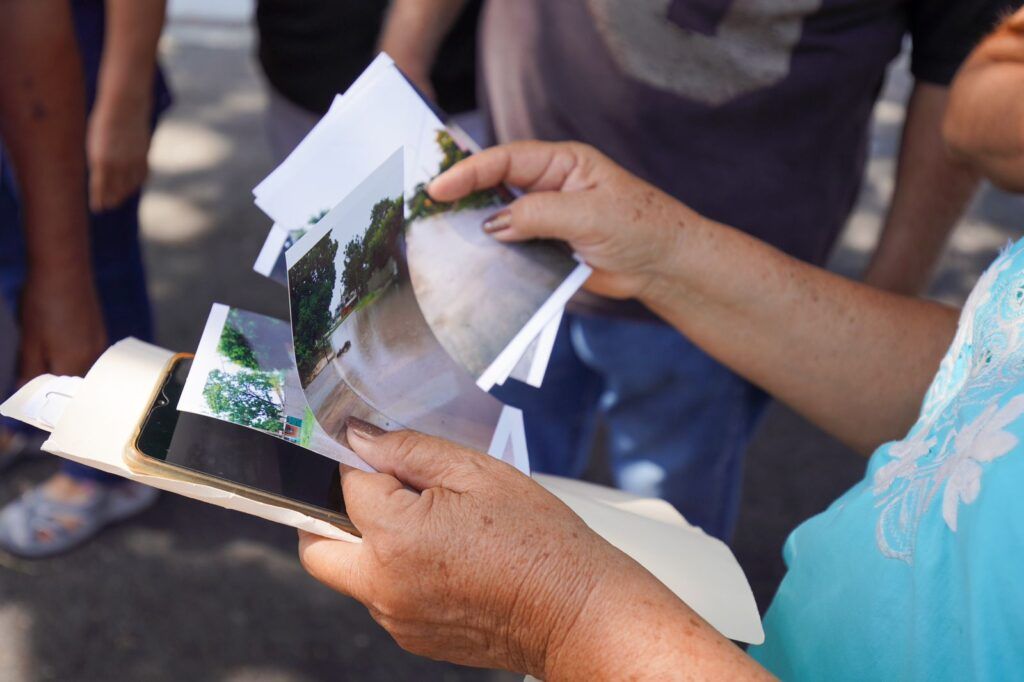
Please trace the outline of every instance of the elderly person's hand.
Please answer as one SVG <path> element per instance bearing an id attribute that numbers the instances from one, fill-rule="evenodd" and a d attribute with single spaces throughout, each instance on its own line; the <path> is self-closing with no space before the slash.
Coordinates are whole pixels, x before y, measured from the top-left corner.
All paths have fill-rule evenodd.
<path id="1" fill-rule="evenodd" d="M 656 281 L 659 260 L 684 231 L 665 227 L 699 226 L 703 218 L 676 200 L 624 170 L 594 148 L 580 143 L 519 142 L 489 149 L 468 158 L 434 180 L 428 188 L 432 197 L 440 201 L 452 201 L 475 191 L 506 183 L 529 191 L 485 223 L 484 228 L 500 241 L 518 241 L 537 238 L 553 238 L 566 241 L 596 270 L 585 287 L 592 292 L 614 298 L 645 298 Z"/>
<path id="2" fill-rule="evenodd" d="M 473 665 L 506 667 L 538 674 L 545 670 L 545 659 L 577 618 L 605 573 L 630 563 L 585 526 L 568 508 L 513 467 L 444 441 L 409 432 L 386 433 L 352 420 L 347 439 L 359 455 L 381 472 L 372 474 L 345 468 L 342 487 L 349 515 L 363 535 L 363 544 L 336 542 L 303 533 L 299 552 L 305 568 L 320 581 L 365 603 L 376 620 L 391 633 L 399 644 L 414 653 Z"/>
<path id="3" fill-rule="evenodd" d="M 409 432 L 388 433 L 352 420 L 347 439 L 357 453 L 380 472 L 371 473 L 345 468 L 342 479 L 347 512 L 364 537 L 361 544 L 334 541 L 300 533 L 300 557 L 307 570 L 320 581 L 363 602 L 377 621 L 406 649 L 421 655 L 472 665 L 506 668 L 547 678 L 621 678 L 640 669 L 649 672 L 682 671 L 665 656 L 713 645 L 717 659 L 690 661 L 690 671 L 707 670 L 712 663 L 749 664 L 740 651 L 711 629 L 648 572 L 591 531 L 570 509 L 526 476 L 502 462 L 438 439 Z"/>

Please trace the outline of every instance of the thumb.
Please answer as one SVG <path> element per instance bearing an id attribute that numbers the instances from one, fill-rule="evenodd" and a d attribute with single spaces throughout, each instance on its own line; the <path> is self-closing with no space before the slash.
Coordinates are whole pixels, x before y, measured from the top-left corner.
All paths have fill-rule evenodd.
<path id="1" fill-rule="evenodd" d="M 463 474 L 468 463 L 488 461 L 488 457 L 444 440 L 411 431 L 386 432 L 361 420 L 350 418 L 348 422 L 347 441 L 356 454 L 382 474 L 386 474 L 418 490 L 441 487 L 463 493 L 468 488 Z"/>
<path id="2" fill-rule="evenodd" d="M 594 149 L 578 143 L 527 141 L 519 141 L 487 149 L 472 155 L 456 164 L 433 180 L 427 189 L 433 199 L 446 202 L 455 201 L 473 192 L 496 187 L 505 184 L 531 191 L 577 191 L 593 186 L 593 173 L 597 168 L 606 166 L 607 160 Z"/>
<path id="3" fill-rule="evenodd" d="M 345 506 L 345 512 L 363 536 L 372 533 L 396 514 L 400 514 L 419 499 L 419 494 L 409 490 L 396 478 L 388 473 L 367 472 L 341 464 L 342 493 Z"/>
<path id="4" fill-rule="evenodd" d="M 332 540 L 305 531 L 299 530 L 299 556 L 301 564 L 309 574 L 322 583 L 344 594 L 359 599 L 364 594 L 364 584 L 360 565 L 365 547 L 360 543 Z"/>

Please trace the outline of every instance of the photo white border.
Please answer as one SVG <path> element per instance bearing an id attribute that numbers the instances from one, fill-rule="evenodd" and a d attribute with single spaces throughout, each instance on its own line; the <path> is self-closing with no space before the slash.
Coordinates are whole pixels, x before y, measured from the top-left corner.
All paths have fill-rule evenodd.
<path id="1" fill-rule="evenodd" d="M 505 348 L 480 376 L 476 385 L 485 391 L 490 391 L 493 387 L 502 383 L 511 373 L 531 343 L 542 331 L 547 323 L 562 312 L 570 299 L 583 285 L 592 273 L 592 268 L 581 262 L 557 288 L 513 338 Z"/>
<path id="2" fill-rule="evenodd" d="M 208 416 L 209 410 L 204 408 L 205 402 L 203 392 L 209 373 L 219 367 L 215 363 L 220 359 L 217 349 L 230 310 L 229 306 L 219 303 L 213 303 L 205 327 L 177 406 L 179 410 Z"/>
<path id="3" fill-rule="evenodd" d="M 282 254 L 283 248 L 288 236 L 287 230 L 275 222 L 272 226 L 255 262 L 253 268 L 257 273 L 266 277 L 270 277 L 275 265 Z"/>

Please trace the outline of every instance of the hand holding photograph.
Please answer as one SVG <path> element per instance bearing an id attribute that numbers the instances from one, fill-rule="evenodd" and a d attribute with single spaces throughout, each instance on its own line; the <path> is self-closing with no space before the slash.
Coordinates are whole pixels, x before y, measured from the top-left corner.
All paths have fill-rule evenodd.
<path id="1" fill-rule="evenodd" d="M 430 180 L 468 155 L 473 145 L 457 128 L 448 128 L 385 54 L 379 56 L 288 158 L 254 190 L 257 205 L 275 221 L 278 243 L 283 232 L 306 230 L 329 209 L 339 204 L 398 148 L 405 148 L 402 188 L 407 226 L 404 236 L 405 256 L 417 305 L 438 342 L 484 391 L 504 381 L 548 322 L 555 319 L 589 274 L 589 268 L 575 260 L 563 245 L 546 242 L 504 245 L 482 233 L 482 221 L 514 198 L 503 188 L 479 192 L 452 205 L 435 203 L 424 190 Z"/>

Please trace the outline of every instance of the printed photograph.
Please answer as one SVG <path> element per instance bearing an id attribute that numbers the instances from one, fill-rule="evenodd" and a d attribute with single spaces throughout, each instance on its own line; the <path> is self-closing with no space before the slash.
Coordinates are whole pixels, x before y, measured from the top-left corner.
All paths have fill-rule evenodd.
<path id="1" fill-rule="evenodd" d="M 452 204 L 433 201 L 425 191 L 429 181 L 469 155 L 445 129 L 437 129 L 433 138 L 439 163 L 431 178 L 419 184 L 408 203 L 409 225 L 406 232 L 407 252 L 411 282 L 419 305 L 436 338 L 451 356 L 478 379 L 485 372 L 546 302 L 579 265 L 564 246 L 550 242 L 507 244 L 498 242 L 482 231 L 481 225 L 491 215 L 514 199 L 506 190 L 500 189 L 476 192 Z"/>
<path id="2" fill-rule="evenodd" d="M 287 250 L 306 234 L 310 226 L 314 225 L 328 212 L 324 209 L 310 216 L 306 224 L 299 228 L 286 229 L 275 223 L 269 232 L 254 264 L 253 269 L 258 273 L 282 285 L 287 287 L 287 268 L 285 254 Z"/>
<path id="3" fill-rule="evenodd" d="M 314 416 L 329 434 L 344 428 L 344 414 L 338 410 L 339 397 L 352 391 L 375 409 L 405 426 L 487 449 L 502 405 L 476 387 L 473 378 L 439 345 L 417 304 L 407 268 L 403 186 L 403 151 L 398 149 L 286 253 L 295 360 L 299 378 Z"/>
<path id="4" fill-rule="evenodd" d="M 567 300 L 566 285 L 577 288 L 582 280 L 567 280 L 580 266 L 562 246 L 541 242 L 511 246 L 497 242 L 482 232 L 481 222 L 512 198 L 506 192 L 490 191 L 478 193 L 453 205 L 434 203 L 425 192 L 426 183 L 467 155 L 471 144 L 450 131 L 383 54 L 371 67 L 374 75 L 353 92 L 346 93 L 342 104 L 334 107 L 281 166 L 254 190 L 257 204 L 284 229 L 304 228 L 312 214 L 339 204 L 400 146 L 405 150 L 402 180 L 387 198 L 404 197 L 408 224 L 402 240 L 414 295 L 425 320 L 439 342 L 474 379 L 479 379 L 557 291 Z M 509 361 L 506 377 L 519 357 Z M 343 255 L 347 239 L 338 245 Z"/>
<path id="5" fill-rule="evenodd" d="M 217 304 L 213 307 L 177 409 L 220 419 L 261 431 L 297 444 L 335 460 L 365 467 L 344 444 L 321 429 L 306 400 L 293 359 L 291 331 L 288 322 Z M 348 396 L 340 397 L 338 408 L 387 429 L 401 426 L 378 414 L 350 392 Z"/>

